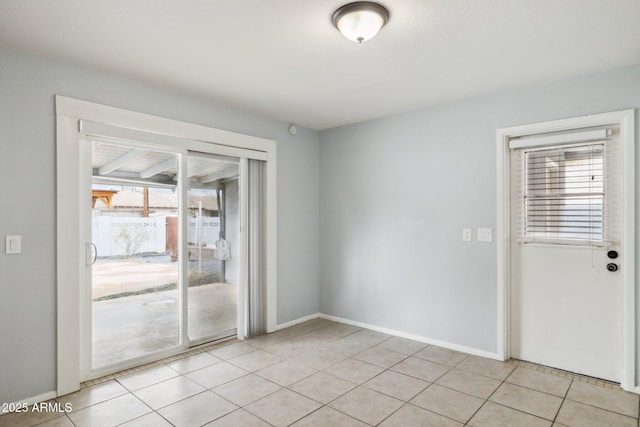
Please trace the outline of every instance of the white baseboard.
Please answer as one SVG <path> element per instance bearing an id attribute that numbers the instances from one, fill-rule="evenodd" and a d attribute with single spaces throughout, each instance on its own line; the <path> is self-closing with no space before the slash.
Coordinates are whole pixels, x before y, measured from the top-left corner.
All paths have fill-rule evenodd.
<path id="1" fill-rule="evenodd" d="M 435 345 L 457 351 L 497 360 L 501 360 L 498 354 L 460 345 L 416 335 L 393 330 L 372 325 L 322 313 L 316 313 L 277 325 L 273 332 L 293 326 L 313 319 L 320 318 L 351 325 L 395 336 L 409 339 L 428 344 Z M 20 403 L 25 403 L 30 405 L 48 400 L 57 397 L 56 391 L 51 391 L 40 395 L 25 399 L 20 401 Z M 628 390 L 636 393 L 640 393 L 640 387 L 636 387 L 632 390 Z"/>
<path id="2" fill-rule="evenodd" d="M 499 354 L 461 345 L 417 335 L 380 327 L 373 325 L 348 319 L 321 313 L 317 313 L 306 316 L 287 322 L 277 325 L 273 332 L 293 326 L 313 319 L 320 318 L 351 325 L 376 331 L 399 337 L 405 338 L 428 344 L 434 345 L 461 352 L 497 360 L 502 360 Z"/>
<path id="3" fill-rule="evenodd" d="M 49 400 L 57 397 L 57 394 L 54 390 L 49 392 L 45 393 L 32 397 L 23 399 L 17 402 L 10 404 L 9 403 L 9 407 L 15 407 L 19 405 L 31 405 Z M 11 412 L 4 413 L 0 411 L 0 416 Z"/>
<path id="4" fill-rule="evenodd" d="M 330 315 L 320 314 L 318 317 L 363 328 L 372 330 L 390 335 L 409 339 L 441 347 L 474 355 L 497 360 L 502 360 L 498 353 L 494 353 L 465 346 L 451 343 L 434 339 L 413 334 L 406 333 L 351 320 Z"/>
<path id="5" fill-rule="evenodd" d="M 272 331 L 270 332 L 273 332 L 293 326 L 297 324 L 301 323 L 321 317 L 323 315 L 320 313 L 317 313 L 300 318 L 291 321 L 276 325 L 276 328 Z"/>

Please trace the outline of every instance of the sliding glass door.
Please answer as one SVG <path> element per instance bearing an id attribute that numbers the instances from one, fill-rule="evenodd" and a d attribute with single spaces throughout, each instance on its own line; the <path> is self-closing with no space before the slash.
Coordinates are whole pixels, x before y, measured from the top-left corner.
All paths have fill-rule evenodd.
<path id="1" fill-rule="evenodd" d="M 90 336 L 90 371 L 101 373 L 122 369 L 200 343 L 236 334 L 238 301 L 240 248 L 239 159 L 209 154 L 202 154 L 144 143 L 113 140 L 108 138 L 91 138 L 91 227 L 87 261 L 89 265 L 91 286 L 88 300 L 91 321 Z"/>
<path id="2" fill-rule="evenodd" d="M 180 273 L 179 252 L 169 250 L 171 243 L 171 224 L 177 224 L 180 213 L 178 194 L 180 190 L 179 183 L 172 178 L 176 175 L 181 154 L 130 144 L 102 141 L 92 141 L 91 230 L 92 261 L 91 274 L 92 347 L 92 369 L 98 369 L 172 348 L 180 344 L 179 293 Z"/>
<path id="3" fill-rule="evenodd" d="M 189 187 L 188 194 L 188 296 L 188 336 L 191 341 L 201 341 L 216 337 L 233 335 L 236 331 L 237 320 L 239 274 L 239 216 L 239 159 L 193 153 L 189 153 L 188 166 Z"/>

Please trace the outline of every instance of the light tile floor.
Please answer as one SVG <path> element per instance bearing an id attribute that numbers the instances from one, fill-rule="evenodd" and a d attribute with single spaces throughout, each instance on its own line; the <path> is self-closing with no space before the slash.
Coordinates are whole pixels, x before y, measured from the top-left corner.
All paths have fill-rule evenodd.
<path id="1" fill-rule="evenodd" d="M 357 426 L 510 426 L 546 426 L 589 427 L 638 426 L 639 396 L 622 391 L 614 384 L 517 361 L 504 363 L 322 319 L 315 319 L 278 332 L 242 342 L 235 341 L 202 347 L 185 354 L 84 384 L 79 392 L 58 398 L 60 404 L 71 404 L 73 410 L 68 413 L 48 412 L 7 414 L 0 417 L 0 426 L 181 426 Z"/>

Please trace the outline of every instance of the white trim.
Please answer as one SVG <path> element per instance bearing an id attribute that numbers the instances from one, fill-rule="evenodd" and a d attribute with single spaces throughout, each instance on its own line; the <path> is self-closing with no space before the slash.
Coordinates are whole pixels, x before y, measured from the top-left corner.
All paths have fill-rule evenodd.
<path id="1" fill-rule="evenodd" d="M 510 333 L 510 296 L 509 292 L 510 272 L 509 264 L 510 242 L 510 231 L 509 178 L 510 173 L 508 147 L 509 138 L 498 130 L 496 149 L 497 153 L 496 171 L 497 181 L 497 220 L 496 231 L 497 261 L 497 322 L 496 351 L 500 360 L 507 360 L 510 354 L 510 350 L 508 338 Z"/>
<path id="2" fill-rule="evenodd" d="M 81 252 L 78 266 L 80 273 L 80 284 L 86 284 L 86 286 L 81 286 L 75 291 L 79 294 L 80 344 L 80 380 L 84 382 L 91 371 L 93 352 L 93 345 L 82 345 L 82 343 L 91 343 L 93 334 L 92 323 L 93 312 L 92 295 L 92 268 L 90 264 L 93 260 L 89 259 L 90 242 L 92 242 L 92 218 L 86 211 L 91 202 L 91 196 L 92 180 L 90 171 L 92 166 L 91 161 L 92 145 L 83 136 L 79 136 L 77 148 L 79 165 L 78 176 L 78 197 L 79 205 L 75 206 L 79 220 L 76 226 L 80 231 Z"/>
<path id="3" fill-rule="evenodd" d="M 184 353 L 191 349 L 186 345 L 176 345 L 176 346 L 140 356 L 110 365 L 104 366 L 96 369 L 92 369 L 86 373 L 86 375 L 81 377 L 82 382 L 88 381 L 137 367 Z"/>
<path id="4" fill-rule="evenodd" d="M 249 311 L 248 292 L 248 232 L 248 194 L 249 190 L 248 183 L 248 159 L 240 159 L 239 169 L 240 173 L 240 179 L 238 183 L 240 204 L 240 248 L 239 283 L 242 283 L 238 290 L 238 300 L 242 307 L 242 310 L 238 310 L 237 323 L 237 340 L 244 340 L 248 335 L 248 315 Z"/>
<path id="5" fill-rule="evenodd" d="M 320 318 L 363 328 L 395 336 L 409 339 L 420 342 L 470 354 L 497 360 L 501 360 L 499 354 L 452 343 L 418 335 L 398 331 L 369 324 L 318 312 L 314 314 L 309 315 L 280 324 L 279 324 L 275 330 L 280 330 L 285 329 L 310 320 Z"/>
<path id="6" fill-rule="evenodd" d="M 599 126 L 603 126 L 609 124 L 621 122 L 624 115 L 629 113 L 633 115 L 633 109 L 629 109 L 605 113 L 583 116 L 567 119 L 563 119 L 539 123 L 516 126 L 498 129 L 498 135 L 507 135 L 511 138 L 543 133 L 556 132 Z"/>
<path id="7" fill-rule="evenodd" d="M 536 147 L 547 147 L 551 145 L 583 142 L 603 140 L 612 134 L 610 129 L 598 129 L 588 131 L 576 132 L 561 134 L 527 137 L 520 140 L 510 138 L 509 143 L 509 148 L 512 149 L 531 148 Z"/>
<path id="8" fill-rule="evenodd" d="M 115 364 L 92 370 L 88 376 L 82 379 L 83 382 L 99 378 L 116 373 L 148 364 L 154 362 L 161 361 L 168 358 L 185 354 L 203 345 L 218 344 L 232 339 L 236 339 L 235 334 L 231 334 L 228 336 L 224 336 L 226 330 L 218 334 L 214 335 L 212 340 L 210 336 L 203 339 L 198 339 L 187 342 L 185 345 L 179 345 L 131 359 Z M 220 339 L 215 337 L 221 335 Z"/>
<path id="9" fill-rule="evenodd" d="M 80 136 L 79 119 L 125 129 L 127 136 L 143 132 L 159 135 L 161 139 L 176 138 L 192 141 L 197 150 L 206 151 L 223 146 L 228 153 L 232 148 L 250 150 L 242 154 L 261 157 L 266 153 L 265 174 L 265 211 L 266 295 L 267 331 L 273 330 L 277 325 L 277 187 L 276 141 L 212 128 L 60 96 L 56 96 L 56 197 L 57 319 L 57 392 L 61 395 L 68 394 L 80 388 L 80 303 L 78 288 L 81 278 L 80 261 L 85 250 L 80 244 L 80 219 L 81 194 L 79 180 L 79 158 L 76 154 Z"/>
<path id="10" fill-rule="evenodd" d="M 321 318 L 323 315 L 320 313 L 314 313 L 316 314 L 309 315 L 280 324 L 277 325 L 274 331 L 285 329 L 296 325 L 307 321 L 316 319 L 317 318 Z"/>
<path id="11" fill-rule="evenodd" d="M 108 123 L 115 126 L 146 131 L 152 130 L 156 133 L 181 138 L 249 149 L 269 152 L 264 145 L 275 145 L 275 141 L 257 137 L 166 118 L 132 111 L 56 95 L 56 114 L 81 119 L 98 123 Z"/>
<path id="12" fill-rule="evenodd" d="M 274 141 L 273 147 L 269 152 L 270 154 L 269 161 L 265 163 L 264 169 L 265 179 L 265 192 L 263 196 L 263 200 L 265 215 L 265 255 L 266 321 L 266 332 L 272 332 L 277 326 L 277 221 L 277 171 L 276 146 Z"/>
<path id="13" fill-rule="evenodd" d="M 244 158 L 242 157 L 266 161 L 268 160 L 268 152 L 255 149 L 247 149 L 221 144 L 214 143 L 213 141 L 198 141 L 191 139 L 153 132 L 139 130 L 81 120 L 80 123 L 80 132 L 90 136 L 136 142 L 138 141 L 158 145 L 199 152 L 207 152 L 215 149 L 216 153 L 223 156 L 235 157 Z"/>
<path id="14" fill-rule="evenodd" d="M 635 156 L 634 152 L 635 138 L 634 109 L 613 112 L 527 125 L 498 129 L 496 133 L 497 181 L 497 292 L 498 299 L 497 328 L 497 352 L 502 361 L 510 358 L 509 339 L 510 310 L 509 297 L 510 277 L 509 279 L 510 247 L 509 201 L 510 188 L 509 183 L 509 160 L 508 146 L 510 138 L 536 134 L 615 124 L 619 124 L 624 160 L 623 193 L 623 227 L 622 250 L 627 261 L 621 265 L 623 280 L 622 355 L 622 370 L 621 387 L 626 390 L 637 392 L 635 375 L 636 349 L 635 323 L 636 315 L 635 290 Z"/>
<path id="15" fill-rule="evenodd" d="M 612 241 L 605 240 L 599 241 L 589 240 L 569 239 L 538 237 L 527 237 L 521 239 L 518 243 L 522 245 L 530 245 L 550 247 L 559 247 L 557 246 L 568 247 L 578 249 L 591 249 L 595 248 L 606 249 L 613 245 Z"/>
<path id="16" fill-rule="evenodd" d="M 56 174 L 57 199 L 56 204 L 56 223 L 57 235 L 56 244 L 57 330 L 57 383 L 56 387 L 58 395 L 65 395 L 78 389 L 80 381 L 80 344 L 81 340 L 79 327 L 80 313 L 80 297 L 77 284 L 81 281 L 79 263 L 85 246 L 80 244 L 80 217 L 78 209 L 69 209 L 70 206 L 79 206 L 80 195 L 77 159 L 65 154 L 77 152 L 77 120 L 58 115 L 56 119 L 56 139 L 57 143 Z"/>
<path id="17" fill-rule="evenodd" d="M 17 402 L 10 403 L 8 407 L 19 405 L 31 405 L 53 399 L 59 396 L 55 391 L 51 391 L 36 396 L 23 399 Z M 13 412 L 0 412 L 0 416 L 5 415 L 12 413 Z"/>
<path id="18" fill-rule="evenodd" d="M 622 267 L 623 279 L 623 366 L 621 385 L 622 389 L 636 389 L 636 318 L 635 267 L 636 263 L 635 250 L 635 221 L 636 217 L 635 204 L 635 112 L 632 108 L 624 111 L 620 120 L 620 137 L 623 142 L 624 175 L 623 180 L 623 230 L 626 236 L 622 245 L 626 261 Z"/>
<path id="19" fill-rule="evenodd" d="M 373 325 L 326 314 L 320 314 L 319 317 L 325 319 L 347 324 L 391 335 L 441 347 L 469 354 L 501 361 L 499 354 L 452 343 L 447 342 L 409 333 L 402 332 Z"/>
<path id="20" fill-rule="evenodd" d="M 188 151 L 182 151 L 178 156 L 178 186 L 176 190 L 178 196 L 178 219 L 179 223 L 178 242 L 178 250 L 180 261 L 178 266 L 179 284 L 179 308 L 178 313 L 179 319 L 185 319 L 185 313 L 188 317 L 188 256 L 184 256 L 188 251 L 188 215 L 188 179 L 187 175 L 188 169 Z M 189 345 L 188 328 L 188 322 L 184 322 L 180 321 L 179 342 L 187 346 Z"/>

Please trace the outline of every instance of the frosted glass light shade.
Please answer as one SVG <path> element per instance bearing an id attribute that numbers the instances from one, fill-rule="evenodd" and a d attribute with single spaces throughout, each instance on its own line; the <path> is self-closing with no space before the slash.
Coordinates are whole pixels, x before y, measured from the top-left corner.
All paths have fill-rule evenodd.
<path id="1" fill-rule="evenodd" d="M 336 27 L 346 38 L 355 42 L 361 43 L 375 36 L 386 23 L 389 18 L 389 14 L 388 10 L 379 4 L 371 2 L 354 2 L 343 6 L 335 11 L 333 15 L 333 22 Z"/>

